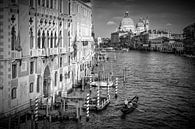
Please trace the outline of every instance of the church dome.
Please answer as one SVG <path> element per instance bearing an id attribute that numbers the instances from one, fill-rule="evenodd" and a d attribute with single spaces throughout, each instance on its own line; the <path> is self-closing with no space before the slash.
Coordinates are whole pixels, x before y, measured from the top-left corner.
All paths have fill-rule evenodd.
<path id="1" fill-rule="evenodd" d="M 138 22 L 137 25 L 137 27 L 144 27 L 144 23 L 142 22 Z"/>
<path id="2" fill-rule="evenodd" d="M 132 19 L 130 18 L 123 18 L 121 23 L 123 23 L 120 25 L 125 26 L 134 26 L 134 23 Z"/>
<path id="3" fill-rule="evenodd" d="M 131 31 L 129 30 L 134 31 L 134 21 L 128 16 L 128 12 L 126 12 L 124 17 L 121 22 L 121 29 L 125 31 Z"/>

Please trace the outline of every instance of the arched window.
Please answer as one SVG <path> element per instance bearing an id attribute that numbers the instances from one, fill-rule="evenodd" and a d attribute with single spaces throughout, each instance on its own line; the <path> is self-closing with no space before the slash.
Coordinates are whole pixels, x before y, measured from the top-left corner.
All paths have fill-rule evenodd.
<path id="1" fill-rule="evenodd" d="M 53 7 L 53 0 L 50 0 L 51 3 L 50 4 L 51 10 Z"/>
<path id="2" fill-rule="evenodd" d="M 45 32 L 43 30 L 42 37 L 42 48 L 45 48 Z"/>
<path id="3" fill-rule="evenodd" d="M 12 87 L 11 94 L 11 99 L 15 99 L 17 96 L 17 88 L 15 86 L 13 89 Z"/>
<path id="4" fill-rule="evenodd" d="M 42 5 L 44 8 L 45 4 L 45 0 L 42 0 Z"/>
<path id="5" fill-rule="evenodd" d="M 14 50 L 15 50 L 16 44 L 16 33 L 14 25 L 11 30 L 11 49 Z"/>
<path id="6" fill-rule="evenodd" d="M 46 7 L 49 8 L 49 0 L 46 0 Z"/>
<path id="7" fill-rule="evenodd" d="M 60 75 L 60 82 L 64 81 L 63 80 L 63 77 L 61 73 Z"/>
<path id="8" fill-rule="evenodd" d="M 61 48 L 62 46 L 62 32 L 60 30 L 59 35 L 58 43 Z"/>
<path id="9" fill-rule="evenodd" d="M 55 73 L 55 81 L 54 79 L 55 83 L 54 86 L 57 86 L 57 70 Z"/>
<path id="10" fill-rule="evenodd" d="M 38 4 L 40 7 L 41 3 L 41 0 L 38 0 Z"/>
<path id="11" fill-rule="evenodd" d="M 40 29 L 38 32 L 38 48 L 42 47 L 41 46 L 41 40 L 40 33 Z"/>
<path id="12" fill-rule="evenodd" d="M 39 93 L 40 89 L 40 77 L 42 76 L 38 75 L 37 78 L 37 93 Z"/>
<path id="13" fill-rule="evenodd" d="M 47 46 L 49 49 L 49 42 L 50 38 L 49 35 L 49 31 L 47 31 Z"/>
<path id="14" fill-rule="evenodd" d="M 54 40 L 55 48 L 56 48 L 58 44 L 57 43 L 57 35 L 55 31 Z"/>
<path id="15" fill-rule="evenodd" d="M 29 86 L 29 93 L 32 93 L 34 88 L 34 83 L 32 81 Z"/>
<path id="16" fill-rule="evenodd" d="M 32 28 L 30 28 L 30 49 L 32 49 L 33 48 L 34 40 Z"/>
<path id="17" fill-rule="evenodd" d="M 53 33 L 51 31 L 50 43 L 50 47 L 53 48 Z"/>

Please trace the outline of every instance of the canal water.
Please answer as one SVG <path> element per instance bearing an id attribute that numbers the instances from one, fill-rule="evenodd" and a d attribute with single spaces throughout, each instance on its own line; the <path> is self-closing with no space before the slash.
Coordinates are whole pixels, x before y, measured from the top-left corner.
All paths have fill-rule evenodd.
<path id="1" fill-rule="evenodd" d="M 109 63 L 105 64 L 105 72 L 107 68 L 108 69 L 113 70 L 114 76 L 119 76 L 119 87 L 118 92 L 119 92 L 117 100 L 114 97 L 114 89 L 112 89 L 111 96 L 111 102 L 107 109 L 99 113 L 91 113 L 89 122 L 85 122 L 85 117 L 83 117 L 80 123 L 71 122 L 61 123 L 58 128 L 83 129 L 154 129 L 158 128 L 163 129 L 188 129 L 195 128 L 194 123 L 195 125 L 195 59 L 178 56 L 174 55 L 155 52 L 145 52 L 131 51 L 129 52 L 124 52 L 108 53 L 111 61 L 113 61 L 113 58 L 117 58 L 117 62 Z M 138 109 L 130 114 L 123 116 L 120 110 L 121 104 L 124 100 L 124 98 L 131 98 L 136 95 L 139 96 L 139 102 Z M 125 88 L 122 81 L 123 70 L 126 66 L 126 81 Z"/>

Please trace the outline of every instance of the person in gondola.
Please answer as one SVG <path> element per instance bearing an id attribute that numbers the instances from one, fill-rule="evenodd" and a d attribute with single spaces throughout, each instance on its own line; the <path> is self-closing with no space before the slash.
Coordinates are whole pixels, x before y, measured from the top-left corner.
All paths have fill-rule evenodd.
<path id="1" fill-rule="evenodd" d="M 125 104 L 125 108 L 129 107 L 128 106 L 128 100 L 126 98 L 124 102 Z"/>

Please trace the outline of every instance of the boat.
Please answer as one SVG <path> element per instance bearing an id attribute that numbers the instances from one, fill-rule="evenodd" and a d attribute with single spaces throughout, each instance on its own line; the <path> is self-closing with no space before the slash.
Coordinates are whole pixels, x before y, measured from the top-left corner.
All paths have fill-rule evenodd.
<path id="1" fill-rule="evenodd" d="M 121 112 L 125 114 L 131 113 L 132 112 L 137 108 L 138 104 L 139 103 L 137 103 L 139 98 L 137 97 L 139 96 L 134 96 L 129 102 L 128 100 L 128 105 L 126 106 L 127 105 L 123 105 L 122 109 L 121 107 Z"/>
<path id="2" fill-rule="evenodd" d="M 127 105 L 124 104 L 121 109 L 121 111 L 123 114 L 127 114 L 132 112 L 137 108 L 138 104 L 137 104 L 139 97 L 138 96 L 134 96 L 130 101 L 129 100 Z M 123 72 L 124 79 L 123 82 L 124 89 L 126 89 L 125 83 L 126 81 L 125 77 L 126 73 L 126 66 Z M 125 92 L 123 93 L 124 95 L 126 90 L 122 90 Z"/>
<path id="3" fill-rule="evenodd" d="M 101 88 L 107 88 L 109 85 L 109 87 L 113 87 L 114 85 L 113 81 L 107 81 L 109 82 L 105 81 L 94 81 L 89 84 L 93 87 L 98 87 L 99 86 Z"/>

